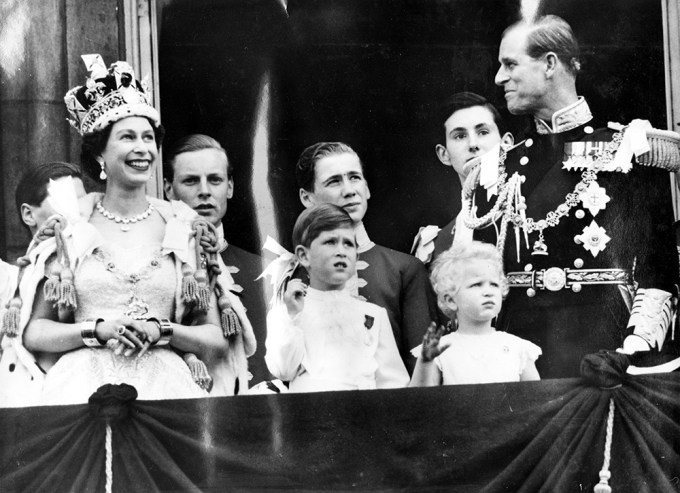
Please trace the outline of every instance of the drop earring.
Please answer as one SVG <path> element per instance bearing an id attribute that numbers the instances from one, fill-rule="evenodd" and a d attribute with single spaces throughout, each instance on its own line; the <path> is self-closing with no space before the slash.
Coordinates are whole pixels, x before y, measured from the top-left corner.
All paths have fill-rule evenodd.
<path id="1" fill-rule="evenodd" d="M 99 177 L 102 181 L 106 180 L 107 176 L 106 172 L 105 171 L 105 165 L 104 161 L 103 161 L 99 163 L 101 167 L 101 171 L 99 175 Z"/>

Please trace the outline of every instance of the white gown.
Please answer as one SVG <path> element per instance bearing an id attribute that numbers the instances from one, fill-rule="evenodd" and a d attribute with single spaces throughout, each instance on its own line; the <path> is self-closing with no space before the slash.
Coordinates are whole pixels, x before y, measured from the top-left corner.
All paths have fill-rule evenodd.
<path id="1" fill-rule="evenodd" d="M 74 314 L 76 322 L 100 318 L 106 320 L 119 318 L 132 310 L 144 318 L 152 317 L 173 319 L 177 278 L 173 256 L 160 254 L 160 245 L 142 245 L 129 250 L 109 243 L 98 248 L 81 262 L 75 273 L 75 284 L 78 302 L 78 306 Z M 140 358 L 115 355 L 110 348 L 104 346 L 93 348 L 85 347 L 65 353 L 48 372 L 44 384 L 41 403 L 47 405 L 84 403 L 101 385 L 126 383 L 135 387 L 141 400 L 169 399 L 203 397 L 209 395 L 193 381 L 188 367 L 180 356 L 168 346 L 153 347 Z"/>

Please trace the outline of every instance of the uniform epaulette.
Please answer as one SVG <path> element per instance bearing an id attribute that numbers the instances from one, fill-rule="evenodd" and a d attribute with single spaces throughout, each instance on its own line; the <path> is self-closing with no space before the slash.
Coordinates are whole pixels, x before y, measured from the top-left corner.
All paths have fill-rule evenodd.
<path id="1" fill-rule="evenodd" d="M 680 171 L 680 134 L 672 131 L 653 129 L 647 129 L 647 137 L 651 151 L 636 157 L 636 162 L 642 165 L 661 168 L 673 173 Z"/>

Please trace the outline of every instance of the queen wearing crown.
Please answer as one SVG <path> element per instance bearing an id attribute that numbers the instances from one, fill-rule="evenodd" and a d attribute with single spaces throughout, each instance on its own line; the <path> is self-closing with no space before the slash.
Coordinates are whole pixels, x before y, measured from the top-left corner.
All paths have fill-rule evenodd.
<path id="1" fill-rule="evenodd" d="M 119 61 L 107 68 L 98 54 L 82 56 L 91 74 L 86 85 L 71 89 L 64 98 L 74 126 L 82 136 L 82 161 L 84 170 L 97 180 L 105 181 L 105 194 L 89 194 L 78 203 L 78 211 L 68 210 L 68 199 L 54 197 L 60 215 L 48 222 L 54 235 L 29 254 L 21 285 L 21 298 L 14 307 L 18 311 L 16 327 L 2 329 L 26 349 L 23 360 L 35 377 L 44 372 L 44 383 L 36 404 L 59 404 L 84 403 L 101 385 L 126 383 L 135 387 L 140 399 L 170 399 L 232 394 L 247 389 L 247 356 L 255 351 L 254 337 L 242 304 L 230 290 L 233 283 L 226 269 L 221 268 L 213 247 L 216 237 L 211 227 L 182 202 L 166 202 L 146 196 L 146 185 L 157 163 L 163 132 L 158 113 L 150 104 L 145 86 L 136 80 L 131 66 Z"/>

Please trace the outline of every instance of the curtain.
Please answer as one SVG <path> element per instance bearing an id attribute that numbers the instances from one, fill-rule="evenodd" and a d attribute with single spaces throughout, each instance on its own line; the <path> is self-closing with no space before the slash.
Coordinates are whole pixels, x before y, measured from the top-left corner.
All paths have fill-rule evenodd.
<path id="1" fill-rule="evenodd" d="M 125 400 L 109 405 L 113 412 L 97 404 L 0 410 L 0 491 L 105 491 L 106 422 L 112 427 L 112 491 L 321 491 L 325 490 L 398 491 L 572 492 L 593 491 L 604 459 L 606 426 L 610 399 L 615 403 L 609 483 L 615 492 L 677 492 L 680 475 L 680 374 L 663 374 L 628 378 L 619 389 L 603 390 L 580 379 L 412 389 L 244 396 L 196 400 L 148 401 Z"/>

